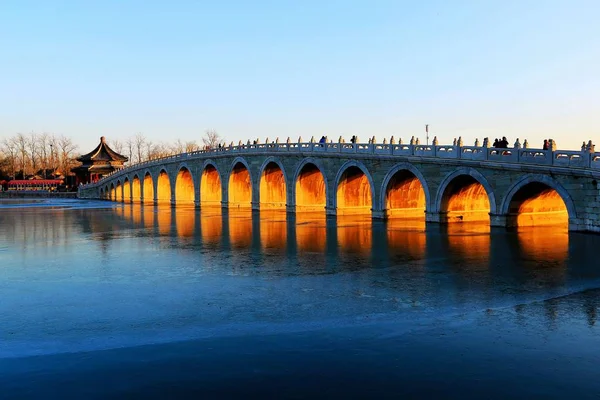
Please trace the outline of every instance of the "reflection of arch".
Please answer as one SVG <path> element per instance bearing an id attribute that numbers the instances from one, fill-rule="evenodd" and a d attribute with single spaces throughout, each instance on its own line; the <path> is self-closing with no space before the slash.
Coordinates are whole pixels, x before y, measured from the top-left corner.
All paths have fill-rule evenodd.
<path id="1" fill-rule="evenodd" d="M 238 157 L 232 162 L 229 175 L 228 186 L 228 201 L 230 205 L 235 205 L 239 207 L 250 207 L 252 200 L 252 179 L 248 163 L 242 157 Z"/>
<path id="2" fill-rule="evenodd" d="M 507 193 L 502 202 L 500 209 L 502 215 L 518 215 L 522 210 L 522 205 L 541 196 L 541 201 L 533 207 L 542 207 L 537 211 L 541 213 L 557 211 L 566 210 L 568 220 L 576 218 L 576 211 L 573 200 L 566 189 L 563 186 L 550 176 L 538 174 L 528 174 L 523 177 L 513 185 Z M 561 205 L 559 201 L 563 201 Z"/>
<path id="3" fill-rule="evenodd" d="M 220 205 L 222 200 L 222 192 L 221 175 L 216 164 L 210 160 L 206 160 L 204 163 L 200 180 L 200 203 L 207 205 Z"/>
<path id="4" fill-rule="evenodd" d="M 175 187 L 175 199 L 176 203 L 189 204 L 193 204 L 195 200 L 194 183 L 192 175 L 188 167 L 184 165 L 180 167 L 178 174 L 177 172 Z"/>
<path id="5" fill-rule="evenodd" d="M 453 183 L 460 183 L 455 181 L 457 178 L 465 180 L 465 183 L 477 182 L 482 186 L 487 196 L 487 200 L 489 204 L 489 214 L 496 214 L 496 201 L 493 189 L 485 177 L 475 169 L 467 167 L 461 167 L 445 176 L 438 189 L 434 206 L 434 212 L 445 212 L 447 207 L 444 202 L 450 200 L 446 195 L 447 190 Z M 473 195 L 475 194 L 466 194 L 466 196 Z"/>
<path id="6" fill-rule="evenodd" d="M 394 180 L 398 178 L 397 174 L 401 174 L 405 171 L 407 172 L 415 178 L 419 185 L 411 185 L 405 189 L 412 192 L 416 189 L 418 191 L 422 191 L 424 196 L 424 207 L 426 212 L 430 207 L 431 202 L 430 193 L 427 181 L 420 170 L 412 164 L 403 162 L 395 165 L 394 167 L 389 170 L 384 179 L 380 191 L 380 197 L 379 201 L 381 210 L 385 210 L 389 209 L 388 198 L 391 183 L 394 184 Z M 418 207 L 416 208 L 421 208 L 421 201 L 417 199 Z M 415 204 L 410 205 L 414 208 Z M 410 207 L 402 207 L 406 209 Z M 408 175 L 407 178 L 411 178 Z"/>
<path id="7" fill-rule="evenodd" d="M 325 170 L 320 161 L 313 158 L 305 158 L 298 165 L 294 174 L 294 180 L 291 188 L 292 192 L 292 197 L 291 202 L 296 205 L 296 210 L 302 209 L 309 210 L 313 209 L 315 210 L 324 211 L 327 203 L 328 191 L 329 189 L 326 175 L 324 173 Z"/>
<path id="8" fill-rule="evenodd" d="M 141 183 L 138 175 L 136 173 L 133 177 L 131 186 L 132 196 L 132 200 L 133 202 L 137 202 L 141 200 Z"/>
<path id="9" fill-rule="evenodd" d="M 157 191 L 156 196 L 157 202 L 162 203 L 171 202 L 171 192 L 170 179 L 168 174 L 166 170 L 162 169 L 159 173 L 157 181 Z"/>
<path id="10" fill-rule="evenodd" d="M 287 203 L 287 184 L 286 186 L 287 178 L 283 165 L 274 157 L 268 157 L 263 163 L 260 169 L 259 195 L 261 207 L 276 208 L 284 208 Z"/>
<path id="11" fill-rule="evenodd" d="M 153 203 L 154 201 L 154 185 L 153 178 L 150 172 L 146 171 L 144 175 L 143 188 L 143 197 L 144 203 Z"/>
<path id="12" fill-rule="evenodd" d="M 333 206 L 338 210 L 346 209 L 346 212 L 362 212 L 366 213 L 375 208 L 375 197 L 373 180 L 369 171 L 361 162 L 351 160 L 343 164 L 338 171 L 335 180 L 335 196 L 333 196 Z"/>
<path id="13" fill-rule="evenodd" d="M 131 185 L 129 180 L 127 177 L 124 179 L 123 186 L 123 201 L 129 203 L 131 200 Z"/>

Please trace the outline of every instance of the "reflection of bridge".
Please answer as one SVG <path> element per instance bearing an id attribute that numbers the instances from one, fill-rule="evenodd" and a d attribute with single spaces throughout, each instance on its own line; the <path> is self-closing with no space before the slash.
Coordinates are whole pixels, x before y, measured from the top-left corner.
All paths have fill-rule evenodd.
<path id="1" fill-rule="evenodd" d="M 374 218 L 399 217 L 424 217 L 431 222 L 489 220 L 492 226 L 510 226 L 526 224 L 568 223 L 570 230 L 600 232 L 600 193 L 598 182 L 600 175 L 600 153 L 522 149 L 494 149 L 485 147 L 393 144 L 297 143 L 273 143 L 227 147 L 221 149 L 181 154 L 134 165 L 116 172 L 95 183 L 79 187 L 80 198 L 96 198 L 124 202 L 187 204 L 199 206 L 218 205 L 225 207 L 264 209 L 280 208 L 292 212 L 306 210 L 323 210 L 328 214 L 370 213 Z"/>

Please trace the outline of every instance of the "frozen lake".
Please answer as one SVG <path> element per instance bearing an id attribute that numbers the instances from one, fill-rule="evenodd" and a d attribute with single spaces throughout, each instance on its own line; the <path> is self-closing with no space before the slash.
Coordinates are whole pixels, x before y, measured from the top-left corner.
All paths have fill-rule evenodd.
<path id="1" fill-rule="evenodd" d="M 600 394 L 597 366 L 600 361 L 600 330 L 596 321 L 600 298 L 600 236 L 571 233 L 558 228 L 494 229 L 477 224 L 427 225 L 419 221 L 375 221 L 362 217 L 326 218 L 321 214 L 287 215 L 283 212 L 264 212 L 178 209 L 74 200 L 0 201 L 0 388 L 5 398 L 133 396 L 162 398 L 166 396 L 359 397 L 437 396 L 468 398 L 502 398 L 507 396 L 593 398 Z"/>

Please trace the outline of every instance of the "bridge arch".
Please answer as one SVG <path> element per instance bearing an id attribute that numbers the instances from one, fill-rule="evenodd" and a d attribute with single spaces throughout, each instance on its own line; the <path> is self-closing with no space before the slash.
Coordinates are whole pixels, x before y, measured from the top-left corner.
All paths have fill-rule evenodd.
<path id="1" fill-rule="evenodd" d="M 114 183 L 111 183 L 110 186 L 110 191 L 109 200 L 112 201 L 116 201 L 116 189 Z"/>
<path id="2" fill-rule="evenodd" d="M 276 208 L 278 209 L 285 208 L 288 203 L 287 198 L 287 177 L 285 169 L 280 161 L 275 157 L 271 156 L 264 161 L 260 169 L 259 198 L 259 203 L 261 208 Z"/>
<path id="3" fill-rule="evenodd" d="M 431 198 L 428 184 L 422 172 L 412 164 L 404 162 L 395 165 L 389 170 L 384 179 L 381 187 L 380 198 L 380 209 L 385 211 L 388 216 L 425 217 L 425 212 L 431 208 Z"/>
<path id="4" fill-rule="evenodd" d="M 137 202 L 141 201 L 141 182 L 138 174 L 137 173 L 133 175 L 133 176 L 131 184 L 131 190 L 132 200 L 133 202 Z"/>
<path id="5" fill-rule="evenodd" d="M 167 170 L 163 168 L 159 172 L 156 184 L 156 199 L 158 203 L 164 203 L 171 202 L 171 187 L 170 178 Z"/>
<path id="6" fill-rule="evenodd" d="M 507 226 L 552 225 L 568 224 L 571 219 L 576 219 L 576 209 L 572 198 L 566 189 L 552 177 L 540 174 L 528 174 L 523 177 L 513 184 L 504 197 L 500 209 L 501 214 L 507 216 Z"/>
<path id="7" fill-rule="evenodd" d="M 105 192 L 104 188 L 100 188 L 99 193 L 99 195 L 100 199 L 104 199 L 105 193 Z"/>
<path id="8" fill-rule="evenodd" d="M 123 186 L 120 180 L 117 180 L 116 186 L 115 189 L 115 201 L 120 202 L 124 201 L 123 200 Z"/>
<path id="9" fill-rule="evenodd" d="M 310 157 L 302 160 L 296 168 L 294 175 L 294 180 L 291 186 L 291 198 L 289 204 L 293 204 L 297 211 L 325 211 L 329 194 L 329 186 L 325 169 L 321 162 L 317 159 Z"/>
<path id="10" fill-rule="evenodd" d="M 123 201 L 127 203 L 131 203 L 131 185 L 130 181 L 128 177 L 124 177 L 123 188 Z"/>
<path id="11" fill-rule="evenodd" d="M 438 189 L 436 198 L 434 211 L 444 215 L 445 222 L 462 221 L 490 221 L 489 214 L 496 214 L 496 201 L 494 191 L 485 176 L 473 168 L 467 167 L 461 167 L 446 175 L 442 181 Z"/>
<path id="12" fill-rule="evenodd" d="M 375 198 L 374 183 L 371 175 L 367 168 L 360 161 L 350 160 L 343 164 L 339 169 L 335 179 L 335 194 L 333 197 L 333 204 L 337 214 L 370 214 L 375 208 Z"/>
<path id="13" fill-rule="evenodd" d="M 231 207 L 244 208 L 252 206 L 252 197 L 253 183 L 249 165 L 245 159 L 241 157 L 237 157 L 232 162 L 229 174 L 227 194 L 228 192 L 228 206 Z"/>
<path id="14" fill-rule="evenodd" d="M 146 170 L 144 173 L 144 177 L 142 185 L 143 202 L 147 204 L 153 204 L 155 199 L 154 179 L 150 171 Z"/>
<path id="15" fill-rule="evenodd" d="M 217 164 L 210 159 L 204 162 L 200 179 L 200 203 L 202 204 L 211 206 L 216 205 L 220 206 L 222 199 L 222 189 L 221 174 Z"/>
<path id="16" fill-rule="evenodd" d="M 179 166 L 177 174 L 175 180 L 175 200 L 176 204 L 180 204 L 193 205 L 195 201 L 194 180 L 191 171 L 187 165 L 184 163 Z"/>

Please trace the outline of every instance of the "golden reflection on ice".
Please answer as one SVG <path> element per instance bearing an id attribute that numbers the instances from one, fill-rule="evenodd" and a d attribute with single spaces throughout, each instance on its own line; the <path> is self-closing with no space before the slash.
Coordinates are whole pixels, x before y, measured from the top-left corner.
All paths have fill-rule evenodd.
<path id="1" fill-rule="evenodd" d="M 252 211 L 249 209 L 243 209 L 239 210 L 229 210 L 229 216 L 228 218 L 230 241 L 232 245 L 240 247 L 246 247 L 250 246 L 252 239 Z"/>
<path id="2" fill-rule="evenodd" d="M 222 208 L 219 206 L 202 206 L 200 214 L 200 228 L 202 241 L 206 243 L 219 243 L 221 240 L 223 229 L 223 221 Z"/>
<path id="3" fill-rule="evenodd" d="M 178 209 L 174 210 L 177 235 L 180 237 L 189 237 L 193 236 L 194 232 L 195 224 L 195 213 L 193 208 L 185 209 L 186 210 Z"/>
<path id="4" fill-rule="evenodd" d="M 523 227 L 517 230 L 519 246 L 524 257 L 532 259 L 557 262 L 564 262 L 568 258 L 569 246 L 569 236 L 567 226 L 551 227 Z"/>
<path id="5" fill-rule="evenodd" d="M 168 235 L 170 232 L 172 220 L 171 221 L 172 215 L 172 210 L 170 205 L 163 205 L 156 208 L 156 214 L 158 229 L 159 234 L 164 235 Z"/>
<path id="6" fill-rule="evenodd" d="M 295 219 L 296 223 L 295 227 L 296 231 L 296 241 L 298 250 L 308 252 L 324 252 L 326 247 L 326 216 L 324 212 L 301 212 L 296 214 Z"/>
<path id="7" fill-rule="evenodd" d="M 452 254 L 457 254 L 466 259 L 477 259 L 479 260 L 488 259 L 490 254 L 490 227 L 488 223 L 484 222 L 473 223 L 467 224 L 447 224 L 447 235 L 449 247 Z"/>
<path id="8" fill-rule="evenodd" d="M 287 242 L 287 226 L 286 213 L 285 211 L 265 210 L 261 210 L 260 215 L 260 234 L 261 244 L 263 248 L 274 248 L 285 249 Z"/>
<path id="9" fill-rule="evenodd" d="M 372 242 L 372 220 L 370 215 L 361 216 L 359 215 L 349 215 L 343 216 L 337 215 L 337 234 L 338 244 L 341 250 L 345 251 L 362 253 L 366 254 L 371 252 Z"/>
<path id="10" fill-rule="evenodd" d="M 424 258 L 426 249 L 426 235 L 425 230 L 426 224 L 424 219 L 404 219 L 394 218 L 386 221 L 387 240 L 390 252 L 403 252 L 415 258 Z"/>

